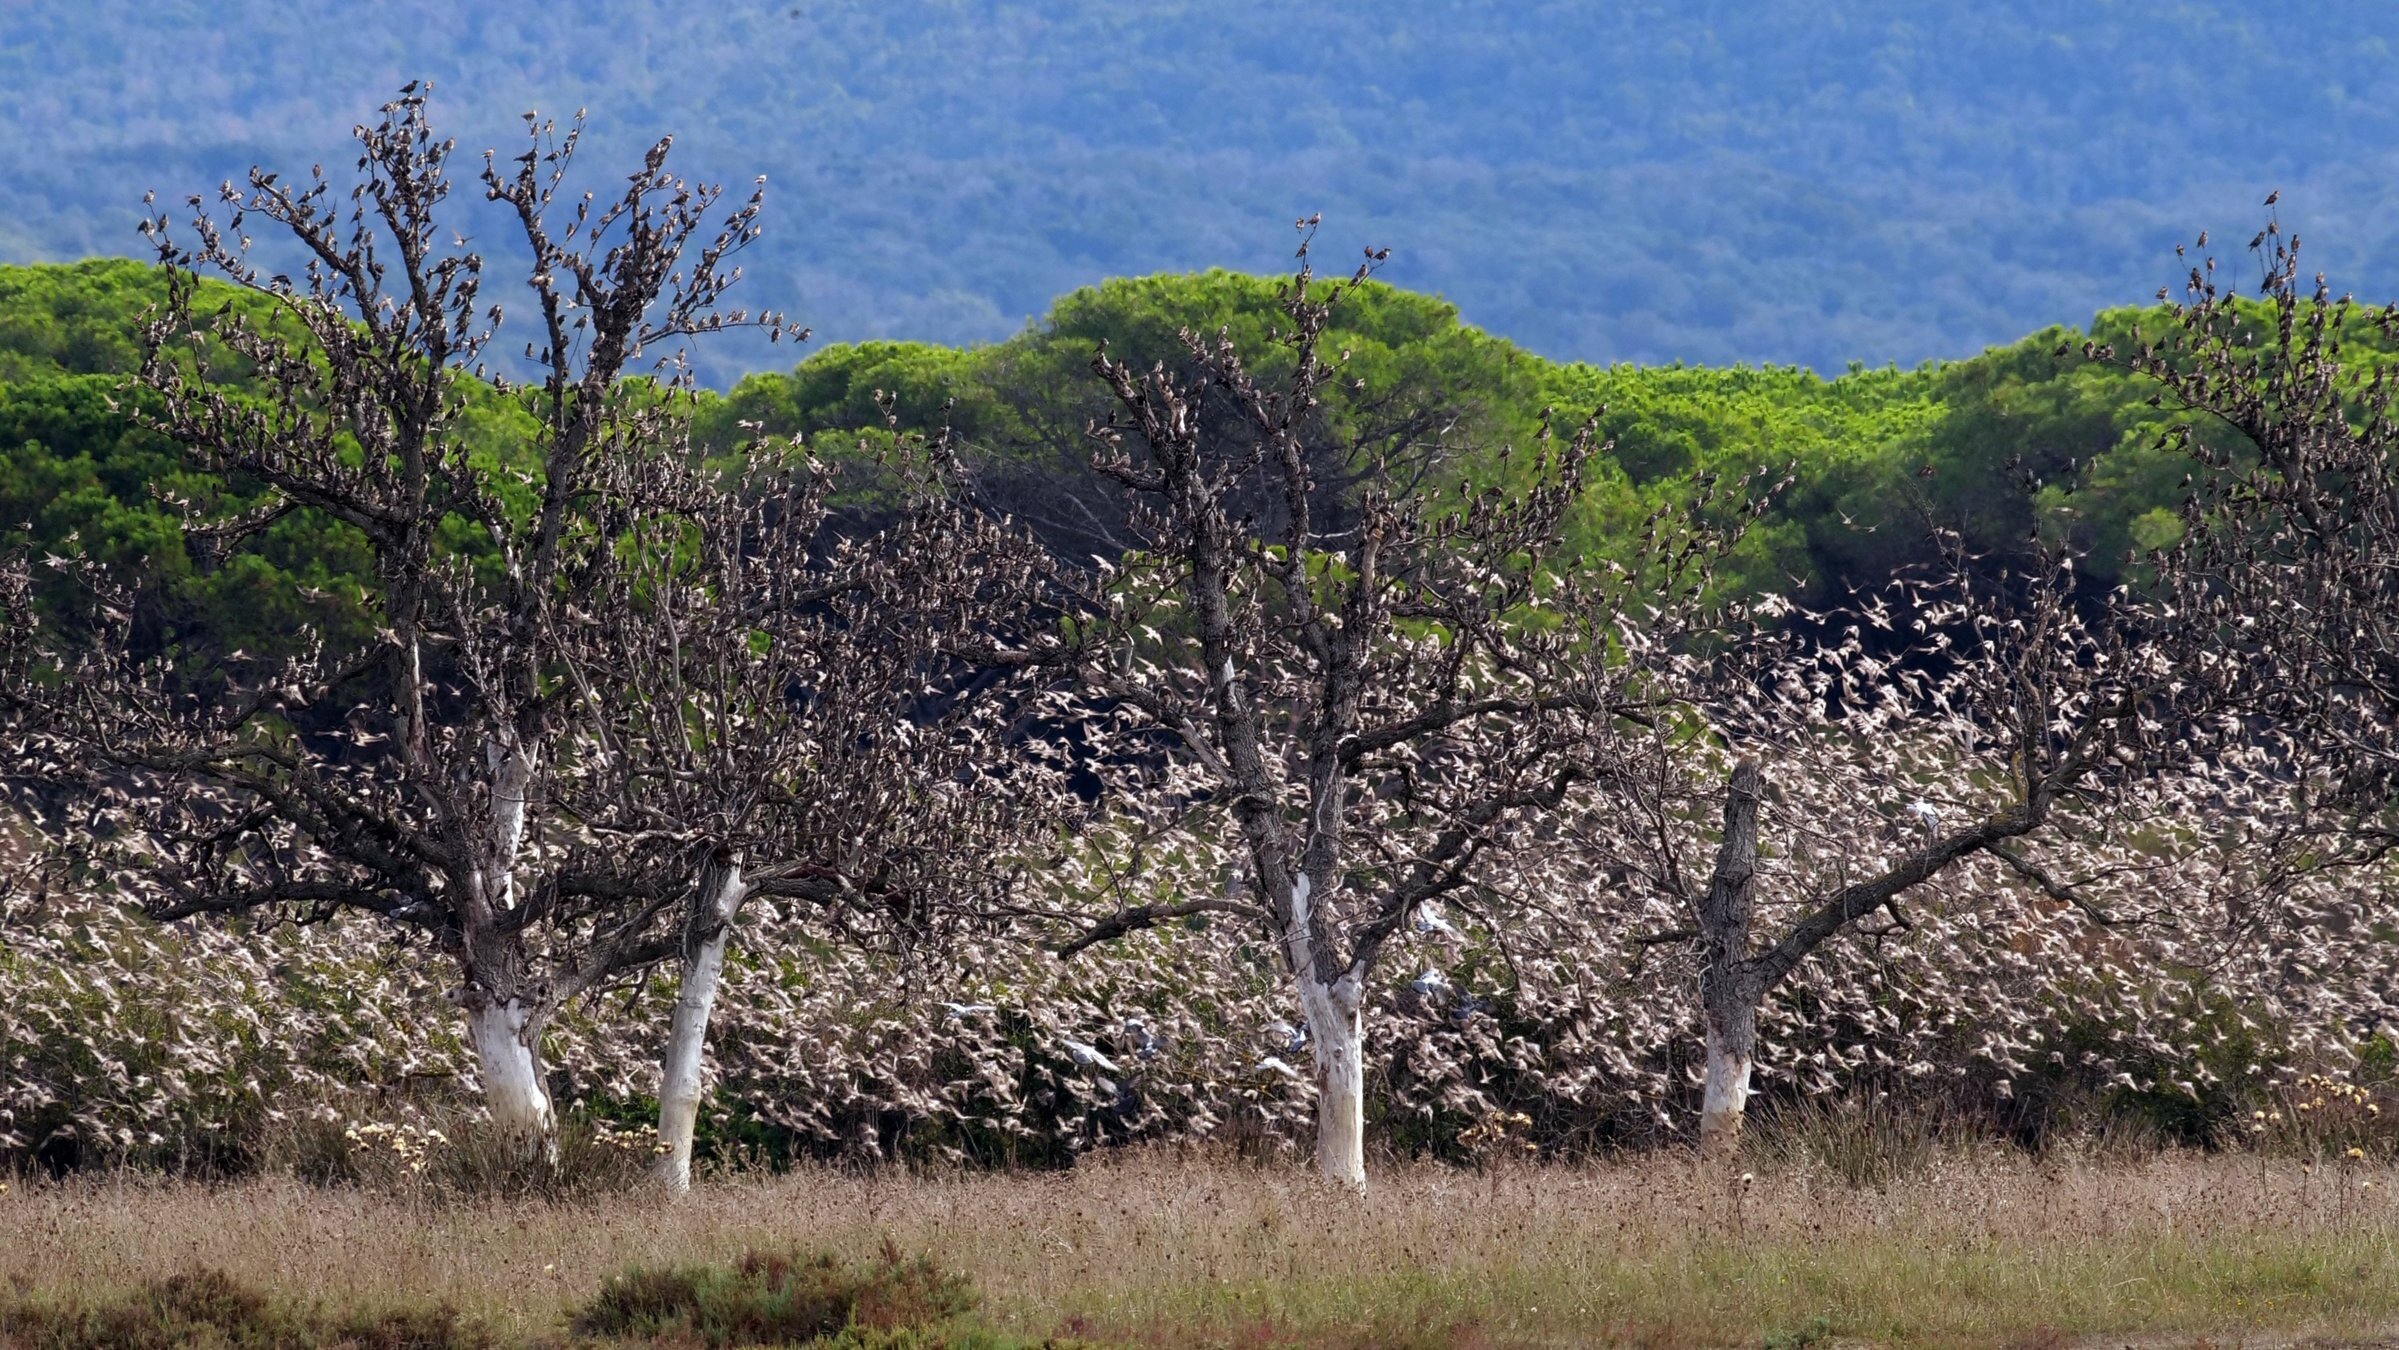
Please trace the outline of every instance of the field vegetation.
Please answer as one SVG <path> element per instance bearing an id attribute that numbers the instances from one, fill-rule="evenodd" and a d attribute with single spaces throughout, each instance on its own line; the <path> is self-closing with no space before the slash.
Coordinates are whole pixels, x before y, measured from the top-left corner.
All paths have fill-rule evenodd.
<path id="1" fill-rule="evenodd" d="M 784 1177 L 711 1180 L 672 1208 L 639 1191 L 549 1199 L 313 1186 L 274 1175 L 220 1187 L 129 1175 L 11 1186 L 0 1219 L 21 1236 L 0 1258 L 1 1344 L 58 1345 L 55 1309 L 137 1305 L 160 1280 L 207 1270 L 312 1326 L 455 1323 L 454 1340 L 351 1339 L 361 1345 L 561 1344 L 577 1320 L 588 1335 L 665 1328 L 704 1297 L 727 1325 L 770 1254 L 832 1257 L 817 1286 L 899 1285 L 906 1297 L 870 1292 L 860 1323 L 937 1322 L 952 1336 L 891 1344 L 1071 1343 L 1173 1346 L 1790 1346 L 1870 1343 L 1957 1346 L 2328 1344 L 2373 1340 L 2399 1322 L 2399 1174 L 2383 1163 L 2158 1150 L 2151 1141 L 2062 1146 L 2042 1156 L 1958 1141 L 1876 1155 L 1876 1175 L 1852 1176 L 1861 1142 L 1819 1122 L 1805 1129 L 1757 1131 L 1739 1174 L 1660 1154 L 1582 1165 L 1388 1166 L 1356 1207 L 1295 1171 L 1203 1153 L 1139 1152 L 1044 1175 L 805 1170 Z"/>

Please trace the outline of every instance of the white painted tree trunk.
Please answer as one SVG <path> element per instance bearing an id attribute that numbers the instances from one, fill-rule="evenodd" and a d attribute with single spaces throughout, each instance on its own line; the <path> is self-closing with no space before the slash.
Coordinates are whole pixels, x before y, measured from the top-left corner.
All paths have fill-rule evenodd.
<path id="1" fill-rule="evenodd" d="M 523 842 L 533 765 L 530 755 L 488 740 L 484 749 L 491 774 L 488 831 L 481 843 L 476 879 L 480 890 L 479 903 L 470 907 L 467 1018 L 489 1113 L 503 1141 L 521 1160 L 543 1159 L 554 1166 L 558 1156 L 555 1115 L 534 1044 L 537 1032 L 532 1012 L 513 991 L 521 987 L 521 955 L 487 926 L 515 907 L 514 862 Z"/>
<path id="2" fill-rule="evenodd" d="M 661 1181 L 678 1194 L 689 1190 L 697 1114 L 700 1102 L 706 1034 L 721 977 L 733 919 L 748 892 L 739 861 L 720 860 L 704 872 L 692 929 L 688 930 L 684 971 L 661 1064 L 659 1135 L 663 1151 L 658 1168 Z"/>
<path id="3" fill-rule="evenodd" d="M 538 1157 L 554 1165 L 557 1161 L 556 1121 L 549 1093 L 532 1043 L 529 1014 L 520 1001 L 484 1002 L 468 1010 L 470 1037 L 476 1051 L 487 1107 L 501 1136 L 521 1159 L 529 1160 Z"/>
<path id="4" fill-rule="evenodd" d="M 1329 987 L 1305 973 L 1299 977 L 1300 997 L 1310 1032 L 1318 1092 L 1317 1117 L 1319 1171 L 1328 1182 L 1362 1192 L 1366 1185 L 1363 1144 L 1364 1086 L 1361 1001 L 1355 980 L 1347 977 Z"/>
<path id="5" fill-rule="evenodd" d="M 1705 1017 L 1704 1050 L 1706 1063 L 1700 1130 L 1702 1155 L 1713 1158 L 1728 1158 L 1738 1146 L 1754 1065 L 1754 1010 L 1742 1009 Z"/>
<path id="6" fill-rule="evenodd" d="M 1322 1177 L 1333 1183 L 1362 1193 L 1366 1184 L 1363 1151 L 1363 1101 L 1362 972 L 1353 970 L 1330 982 L 1320 977 L 1313 940 L 1312 881 L 1304 872 L 1293 878 L 1290 894 L 1290 916 L 1281 934 L 1312 1045 L 1317 1089 L 1318 1163 Z"/>

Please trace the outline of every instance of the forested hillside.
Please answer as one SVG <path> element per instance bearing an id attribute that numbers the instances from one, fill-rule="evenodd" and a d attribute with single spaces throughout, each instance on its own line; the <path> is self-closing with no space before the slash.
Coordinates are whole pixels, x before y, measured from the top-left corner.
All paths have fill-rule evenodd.
<path id="1" fill-rule="evenodd" d="M 347 163 L 349 128 L 408 79 L 437 81 L 445 130 L 471 150 L 512 140 L 521 111 L 593 109 L 594 150 L 611 162 L 672 131 L 679 164 L 705 181 L 769 176 L 768 234 L 746 260 L 758 290 L 831 339 L 1004 340 L 1058 295 L 1107 277 L 1217 267 L 1276 270 L 1293 216 L 1324 210 L 1329 242 L 1393 246 L 1392 282 L 1453 300 L 1470 322 L 1554 359 L 1795 363 L 1821 371 L 1962 355 L 2108 304 L 2139 303 L 2175 276 L 2170 245 L 2204 227 L 2244 238 L 2268 188 L 2337 276 L 2380 292 L 2398 267 L 2399 89 L 2383 10 L 2351 1 L 2266 12 L 2232 3 L 1950 6 L 1876 3 L 1542 5 L 1446 0 L 1391 11 L 1277 4 L 806 0 L 684 11 L 612 0 L 562 10 L 503 7 L 23 0 L 0 8 L 0 262 L 132 253 L 143 190 L 174 200 L 259 164 Z M 708 373 L 721 388 L 767 354 L 729 346 Z"/>
<path id="2" fill-rule="evenodd" d="M 2123 371 L 2057 352 L 2076 333 L 2051 329 L 1969 360 L 1823 377 L 1795 367 L 1601 366 L 1555 363 L 1466 325 L 1445 301 L 1375 285 L 1342 310 L 1336 334 L 1364 385 L 1333 410 L 1328 433 L 1419 460 L 1436 476 L 1496 473 L 1502 447 L 1531 445 L 1546 407 L 1563 431 L 1596 412 L 1614 448 L 1583 499 L 1574 530 L 1585 553 L 1621 550 L 1652 506 L 1688 493 L 1695 475 L 1791 471 L 1792 483 L 1734 561 L 1731 584 L 1822 602 L 1928 561 L 1927 523 L 1957 527 L 1973 550 L 2007 554 L 2034 530 L 2069 531 L 2089 552 L 2092 575 L 2112 579 L 2128 550 L 2169 540 L 2184 463 L 2153 446 L 2166 414 L 2147 405 L 2151 387 Z M 70 265 L 0 268 L 0 520 L 26 525 L 37 549 L 66 551 L 71 536 L 95 557 L 171 576 L 181 601 L 152 621 L 211 644 L 267 650 L 299 623 L 288 578 L 321 593 L 312 616 L 320 622 L 349 614 L 340 578 L 360 560 L 342 528 L 302 516 L 283 521 L 237 558 L 196 568 L 159 494 L 204 491 L 167 446 L 133 429 L 124 382 L 136 367 L 140 310 L 160 292 L 155 274 L 130 260 Z M 1263 352 L 1275 282 L 1229 272 L 1119 279 L 1061 297 L 1043 319 L 1003 342 L 965 347 L 882 341 L 824 347 L 787 371 L 751 374 L 724 395 L 699 392 L 696 432 L 712 450 L 729 454 L 757 434 L 802 434 L 818 454 L 839 460 L 885 435 L 886 401 L 904 429 L 930 430 L 948 420 L 989 491 L 1063 550 L 1081 556 L 1117 550 L 1082 430 L 1108 398 L 1088 367 L 1097 345 L 1148 358 L 1173 352 L 1177 326 L 1230 327 L 1247 349 Z M 514 412 L 492 406 L 474 421 L 489 454 L 506 454 Z M 2094 321 L 2104 336 L 2124 337 L 2142 312 L 2113 310 Z"/>

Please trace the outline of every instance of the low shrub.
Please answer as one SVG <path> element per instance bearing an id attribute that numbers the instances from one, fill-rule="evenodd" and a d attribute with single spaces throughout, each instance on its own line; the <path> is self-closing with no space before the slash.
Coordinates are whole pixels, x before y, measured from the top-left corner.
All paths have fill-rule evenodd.
<path id="1" fill-rule="evenodd" d="M 360 1313 L 322 1313 L 282 1305 L 220 1272 L 204 1270 L 157 1279 L 111 1300 L 81 1303 L 0 1298 L 0 1348 L 7 1350 L 463 1350 L 492 1350 L 496 1343 L 488 1331 L 443 1306 Z"/>
<path id="2" fill-rule="evenodd" d="M 755 1250 L 730 1265 L 702 1265 L 636 1270 L 612 1278 L 574 1320 L 575 1331 L 586 1335 L 697 1338 L 708 1345 L 804 1344 L 851 1331 L 886 1332 L 928 1328 L 965 1317 L 977 1306 L 976 1294 L 963 1278 L 940 1271 L 926 1257 L 905 1258 L 887 1243 L 876 1261 L 862 1268 L 844 1265 L 831 1256 Z"/>
<path id="3" fill-rule="evenodd" d="M 200 1270 L 158 1279 L 108 1298 L 73 1300 L 0 1290 L 0 1350 L 559 1350 L 620 1345 L 658 1347 L 785 1346 L 835 1350 L 1074 1350 L 1066 1341 L 1027 1342 L 969 1322 L 977 1300 L 966 1280 L 886 1246 L 876 1261 L 862 1267 L 845 1266 L 831 1257 L 755 1251 L 732 1265 L 633 1271 L 609 1280 L 563 1334 L 537 1334 L 532 1340 L 506 1340 L 443 1304 L 377 1311 L 327 1311 L 275 1300 L 219 1271 Z"/>

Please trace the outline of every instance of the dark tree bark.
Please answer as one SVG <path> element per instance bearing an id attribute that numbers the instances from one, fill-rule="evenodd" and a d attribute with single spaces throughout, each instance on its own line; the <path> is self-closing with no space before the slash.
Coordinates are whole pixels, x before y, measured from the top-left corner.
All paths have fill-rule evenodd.
<path id="1" fill-rule="evenodd" d="M 1725 793 L 1723 836 L 1714 871 L 1699 904 L 1702 952 L 1701 994 L 1706 1062 L 1701 1123 L 1701 1149 L 1711 1155 L 1728 1154 L 1737 1142 L 1754 1066 L 1757 1008 L 1765 990 L 1750 962 L 1758 840 L 1759 771 L 1755 763 L 1745 759 L 1735 766 Z"/>

